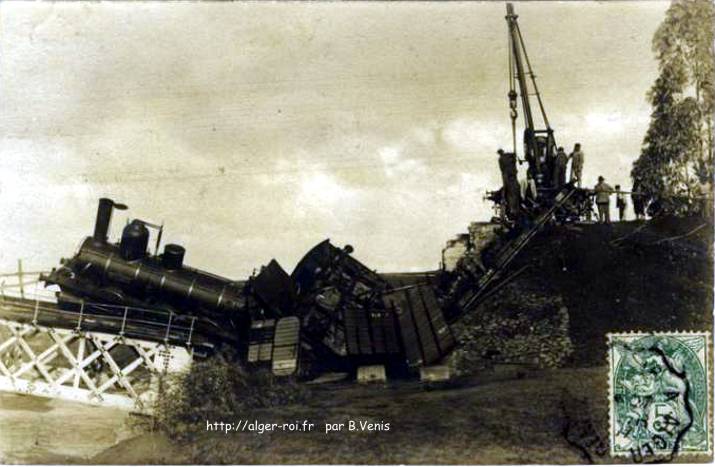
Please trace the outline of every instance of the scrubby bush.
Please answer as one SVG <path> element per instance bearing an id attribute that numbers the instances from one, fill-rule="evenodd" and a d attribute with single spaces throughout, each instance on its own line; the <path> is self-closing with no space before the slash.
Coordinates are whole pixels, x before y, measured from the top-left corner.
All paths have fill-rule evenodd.
<path id="1" fill-rule="evenodd" d="M 239 416 L 245 416 L 254 410 L 303 402 L 307 397 L 307 388 L 290 378 L 277 378 L 267 370 L 262 370 L 249 372 L 238 363 L 220 354 L 207 360 L 195 362 L 190 371 L 163 379 L 161 394 L 156 403 L 155 412 L 155 420 L 157 427 L 175 439 L 187 439 L 205 430 L 206 421 L 233 421 Z"/>

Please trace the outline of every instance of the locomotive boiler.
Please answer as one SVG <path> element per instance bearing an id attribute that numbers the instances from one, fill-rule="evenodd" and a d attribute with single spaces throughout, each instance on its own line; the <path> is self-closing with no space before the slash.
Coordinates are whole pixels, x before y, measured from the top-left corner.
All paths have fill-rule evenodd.
<path id="1" fill-rule="evenodd" d="M 245 294 L 245 282 L 235 281 L 187 266 L 183 263 L 185 249 L 179 245 L 167 244 L 161 254 L 149 253 L 149 227 L 158 227 L 146 221 L 135 219 L 125 226 L 119 243 L 110 243 L 107 237 L 113 211 L 127 207 L 104 197 L 99 201 L 94 234 L 84 240 L 75 256 L 61 261 L 62 265 L 40 278 L 48 285 L 56 284 L 61 289 L 57 296 L 59 306 L 67 310 L 79 310 L 109 314 L 123 314 L 130 306 L 135 317 L 138 312 L 143 320 L 165 319 L 162 315 L 168 314 L 178 321 L 192 320 L 197 330 L 231 342 L 239 342 L 250 325 L 250 307 Z M 161 227 L 156 245 L 158 250 L 161 232 Z"/>

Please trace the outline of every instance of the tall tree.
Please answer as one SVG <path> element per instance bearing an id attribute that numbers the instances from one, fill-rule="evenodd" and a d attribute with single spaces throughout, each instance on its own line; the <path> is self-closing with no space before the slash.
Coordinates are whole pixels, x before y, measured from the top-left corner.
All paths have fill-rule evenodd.
<path id="1" fill-rule="evenodd" d="M 715 8 L 709 0 L 674 0 L 666 13 L 666 17 L 654 35 L 652 46 L 659 63 L 659 75 L 647 96 L 653 108 L 650 125 L 644 139 L 641 154 L 635 163 L 631 174 L 638 189 L 646 193 L 649 199 L 657 201 L 657 205 L 666 209 L 685 208 L 693 205 L 684 202 L 686 197 L 710 195 L 712 191 L 713 163 L 713 113 L 715 109 L 715 90 L 713 80 L 715 69 L 715 55 L 713 51 L 713 23 L 715 19 Z"/>

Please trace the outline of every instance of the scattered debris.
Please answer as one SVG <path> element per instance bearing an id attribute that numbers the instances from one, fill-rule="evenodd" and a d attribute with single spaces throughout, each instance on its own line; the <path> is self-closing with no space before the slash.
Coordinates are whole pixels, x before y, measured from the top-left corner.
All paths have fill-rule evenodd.
<path id="1" fill-rule="evenodd" d="M 347 380 L 349 377 L 349 373 L 325 373 L 312 380 L 305 383 L 310 385 L 314 384 L 317 385 L 322 384 L 326 384 L 339 382 Z"/>
<path id="2" fill-rule="evenodd" d="M 437 365 L 433 366 L 428 366 L 420 368 L 420 380 L 424 382 L 442 382 L 450 380 L 451 374 L 450 367 L 447 365 Z"/>
<path id="3" fill-rule="evenodd" d="M 357 372 L 357 382 L 362 383 L 371 383 L 386 382 L 386 376 L 385 367 L 382 365 L 372 365 L 370 366 L 364 366 L 358 367 Z"/>

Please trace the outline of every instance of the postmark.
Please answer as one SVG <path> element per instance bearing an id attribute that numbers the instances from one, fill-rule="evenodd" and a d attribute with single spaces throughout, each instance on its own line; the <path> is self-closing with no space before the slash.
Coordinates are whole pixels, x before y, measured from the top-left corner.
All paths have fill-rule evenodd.
<path id="1" fill-rule="evenodd" d="M 638 333 L 608 334 L 609 348 L 609 413 L 610 421 L 609 440 L 611 456 L 628 456 L 635 462 L 670 459 L 677 455 L 694 454 L 710 455 L 712 451 L 712 439 L 709 360 L 710 356 L 710 334 L 706 332 L 666 332 L 662 333 Z"/>

